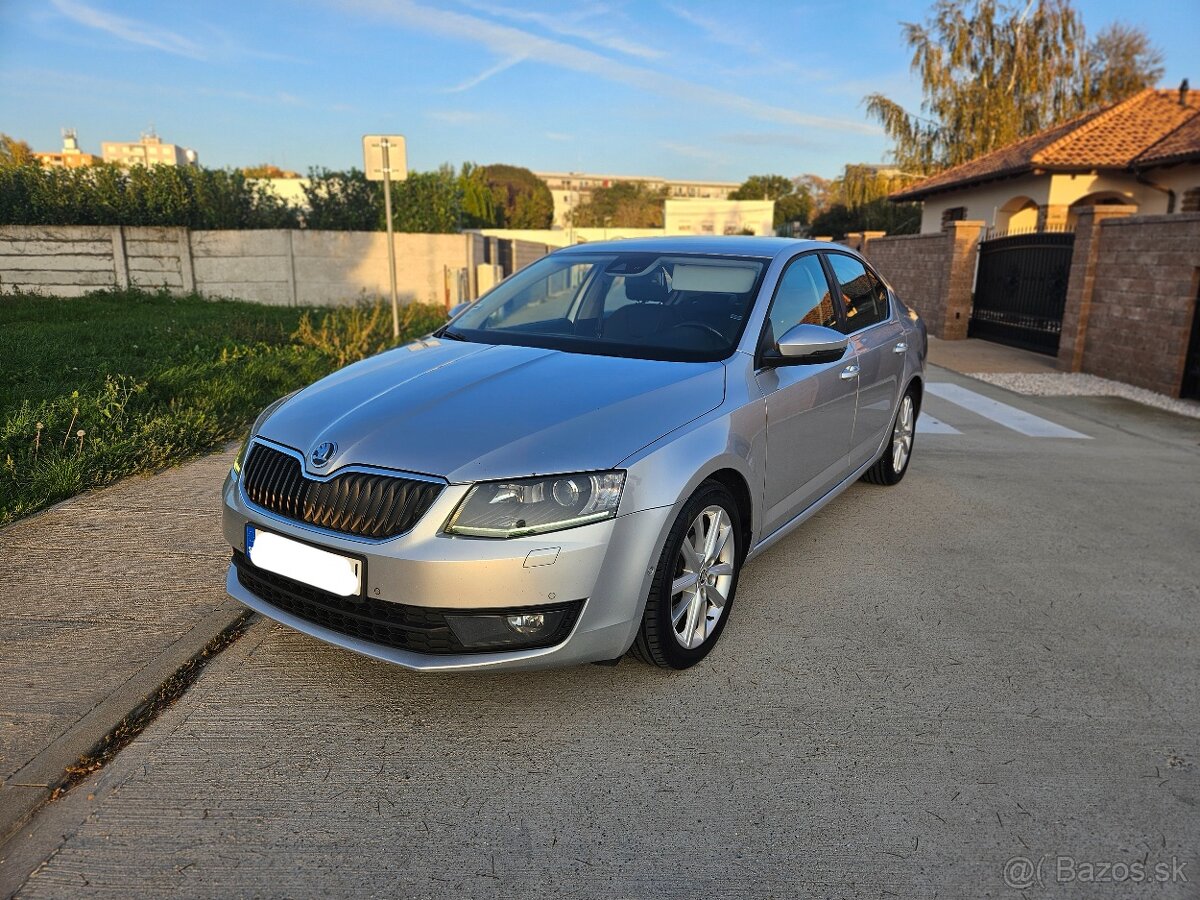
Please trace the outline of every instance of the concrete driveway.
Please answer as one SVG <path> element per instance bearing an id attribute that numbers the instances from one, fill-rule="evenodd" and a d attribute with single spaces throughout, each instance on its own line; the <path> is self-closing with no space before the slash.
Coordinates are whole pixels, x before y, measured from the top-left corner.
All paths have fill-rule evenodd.
<path id="1" fill-rule="evenodd" d="M 212 663 L 190 691 L 99 773 L 47 807 L 5 848 L 8 879 L 22 897 L 375 895 L 429 897 L 1200 897 L 1200 552 L 1200 425 L 1119 401 L 1075 398 L 1038 402 L 936 369 L 933 378 L 1026 414 L 1017 417 L 955 391 L 930 397 L 910 474 L 893 490 L 858 484 L 747 570 L 723 641 L 705 663 L 685 673 L 665 673 L 634 663 L 520 675 L 418 676 L 344 652 L 262 620 Z M 1032 417 L 1078 434 L 1040 438 L 1013 428 Z"/>

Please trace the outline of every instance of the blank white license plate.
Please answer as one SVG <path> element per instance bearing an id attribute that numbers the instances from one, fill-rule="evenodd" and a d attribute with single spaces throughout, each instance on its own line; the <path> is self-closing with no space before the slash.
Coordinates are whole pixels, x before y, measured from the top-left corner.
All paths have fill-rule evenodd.
<path id="1" fill-rule="evenodd" d="M 341 596 L 362 595 L 362 560 L 328 551 L 246 524 L 246 553 L 252 563 L 257 567 Z"/>

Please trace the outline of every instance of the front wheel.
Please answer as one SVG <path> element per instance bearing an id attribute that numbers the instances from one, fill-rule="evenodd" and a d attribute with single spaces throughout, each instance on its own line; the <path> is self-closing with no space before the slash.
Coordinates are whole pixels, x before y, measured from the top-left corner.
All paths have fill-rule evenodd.
<path id="1" fill-rule="evenodd" d="M 714 646 L 726 624 L 737 586 L 741 556 L 741 526 L 739 509 L 729 490 L 718 482 L 705 482 L 683 508 L 669 534 L 656 569 L 641 626 L 632 648 L 634 654 L 645 662 L 671 669 L 685 669 L 701 661 Z"/>
<path id="2" fill-rule="evenodd" d="M 880 459 L 863 475 L 863 479 L 871 483 L 888 486 L 897 484 L 904 476 L 910 460 L 914 444 L 917 409 L 914 390 L 910 387 L 901 399 L 892 430 L 890 443 L 886 446 Z"/>

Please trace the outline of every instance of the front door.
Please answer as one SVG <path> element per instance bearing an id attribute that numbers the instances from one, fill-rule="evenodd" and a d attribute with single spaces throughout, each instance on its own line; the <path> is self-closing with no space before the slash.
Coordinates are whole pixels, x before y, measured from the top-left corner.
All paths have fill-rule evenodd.
<path id="1" fill-rule="evenodd" d="M 855 416 L 857 380 L 853 375 L 855 355 L 849 347 L 844 358 L 832 363 L 778 366 L 760 369 L 755 375 L 766 404 L 766 459 L 764 535 L 768 535 L 818 500 L 848 476 L 848 457 Z M 773 347 L 778 338 L 796 324 L 806 323 L 837 327 L 841 319 L 818 256 L 811 252 L 792 261 L 781 277 L 768 316 L 762 346 Z"/>

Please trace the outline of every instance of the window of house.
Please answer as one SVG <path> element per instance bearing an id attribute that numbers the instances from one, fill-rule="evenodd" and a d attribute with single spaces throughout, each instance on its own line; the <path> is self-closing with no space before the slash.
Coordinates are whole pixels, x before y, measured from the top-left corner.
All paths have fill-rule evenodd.
<path id="1" fill-rule="evenodd" d="M 842 295 L 847 318 L 843 332 L 849 334 L 883 321 L 888 316 L 887 290 L 880 280 L 858 259 L 843 254 L 831 253 L 826 255 L 832 267 Z"/>
<path id="2" fill-rule="evenodd" d="M 951 222 L 965 220 L 966 216 L 966 207 L 959 206 L 949 208 L 943 211 L 941 221 L 942 228 Z"/>
<path id="3" fill-rule="evenodd" d="M 1184 191 L 1182 197 L 1181 213 L 1200 212 L 1200 186 L 1196 186 Z"/>

